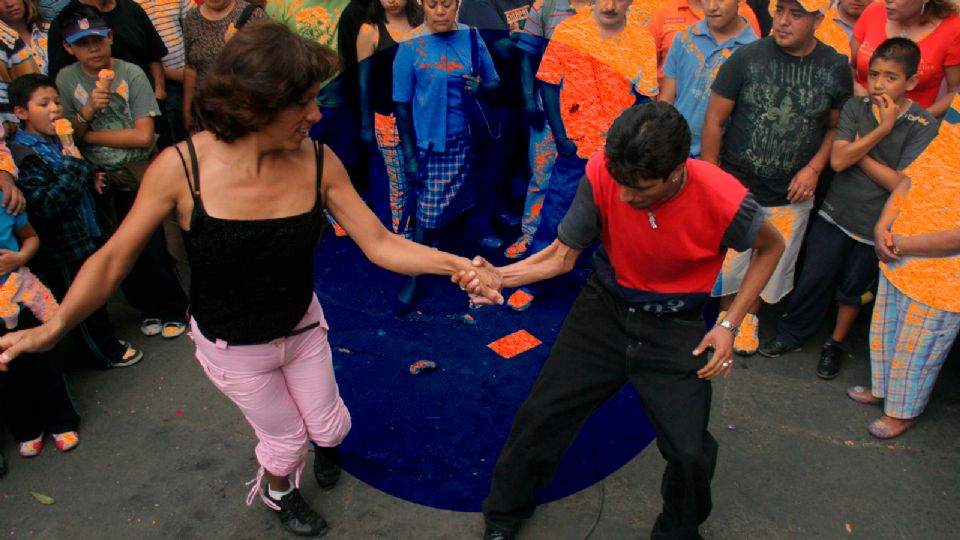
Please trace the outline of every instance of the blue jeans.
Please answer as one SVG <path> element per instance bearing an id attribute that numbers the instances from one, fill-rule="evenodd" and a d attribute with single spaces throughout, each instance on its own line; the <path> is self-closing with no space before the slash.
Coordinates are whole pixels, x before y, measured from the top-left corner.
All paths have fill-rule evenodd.
<path id="1" fill-rule="evenodd" d="M 580 180 L 584 176 L 587 160 L 576 156 L 566 156 L 558 155 L 544 197 L 540 223 L 533 238 L 529 251 L 531 255 L 549 246 L 557 237 L 557 228 L 570 208 L 577 191 Z"/>

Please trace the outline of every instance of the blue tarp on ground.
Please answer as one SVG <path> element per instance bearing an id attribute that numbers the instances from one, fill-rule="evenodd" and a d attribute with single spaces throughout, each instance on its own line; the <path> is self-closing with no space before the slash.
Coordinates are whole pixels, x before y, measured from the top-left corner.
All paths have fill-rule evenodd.
<path id="1" fill-rule="evenodd" d="M 489 488 L 493 465 L 516 412 L 531 387 L 579 287 L 573 278 L 562 278 L 549 296 L 538 299 L 530 310 L 519 314 L 500 306 L 471 311 L 476 325 L 465 324 L 461 317 L 468 312 L 466 297 L 444 277 L 421 278 L 421 298 L 414 312 L 401 319 L 390 314 L 391 303 L 405 278 L 370 265 L 352 240 L 334 237 L 329 230 L 317 252 L 316 290 L 331 326 L 330 341 L 334 349 L 334 364 L 341 393 L 353 417 L 353 429 L 343 444 L 344 469 L 361 481 L 404 500 L 433 507 L 459 511 L 477 511 Z M 553 484 L 537 493 L 541 502 L 557 499 L 588 487 L 620 468 L 653 440 L 654 430 L 640 408 L 635 392 L 629 385 L 600 409 L 585 426 L 558 471 Z M 488 343 L 523 328 L 544 343 L 507 361 L 486 347 Z M 437 362 L 437 368 L 413 377 L 407 367 L 421 359 Z"/>

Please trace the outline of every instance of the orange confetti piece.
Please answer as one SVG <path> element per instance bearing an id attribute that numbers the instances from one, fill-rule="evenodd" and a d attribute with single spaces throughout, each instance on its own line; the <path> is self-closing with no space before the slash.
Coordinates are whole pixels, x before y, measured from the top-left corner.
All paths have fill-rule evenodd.
<path id="1" fill-rule="evenodd" d="M 507 304 L 517 311 L 529 307 L 530 302 L 533 300 L 533 296 L 521 289 L 519 289 L 509 296 Z"/>
<path id="2" fill-rule="evenodd" d="M 846 523 L 845 526 L 845 528 L 848 534 L 852 534 L 853 530 L 853 529 L 850 523 Z"/>
<path id="3" fill-rule="evenodd" d="M 488 344 L 488 347 L 501 356 L 508 359 L 539 346 L 542 342 L 525 330 L 520 330 Z"/>

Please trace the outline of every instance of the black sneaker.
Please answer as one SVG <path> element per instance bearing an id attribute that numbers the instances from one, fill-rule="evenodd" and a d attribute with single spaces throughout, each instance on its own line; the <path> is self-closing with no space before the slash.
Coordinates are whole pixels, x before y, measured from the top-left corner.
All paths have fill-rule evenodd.
<path id="1" fill-rule="evenodd" d="M 515 532 L 507 531 L 491 527 L 492 526 L 487 525 L 485 529 L 484 536 L 484 540 L 513 540 L 516 534 Z"/>
<path id="2" fill-rule="evenodd" d="M 339 447 L 323 447 L 315 446 L 314 470 L 314 474 L 320 488 L 325 491 L 333 489 L 341 476 L 340 457 Z"/>
<path id="3" fill-rule="evenodd" d="M 845 351 L 841 348 L 835 345 L 829 344 L 824 344 L 816 371 L 817 377 L 826 380 L 834 379 L 839 374 L 841 364 Z"/>
<path id="4" fill-rule="evenodd" d="M 775 358 L 780 356 L 780 355 L 792 352 L 797 352 L 802 349 L 798 346 L 790 346 L 782 342 L 778 339 L 774 338 L 760 347 L 757 352 L 762 356 L 769 358 Z"/>
<path id="5" fill-rule="evenodd" d="M 323 517 L 313 510 L 302 497 L 298 489 L 294 488 L 292 491 L 278 500 L 268 496 L 281 510 L 275 511 L 284 527 L 295 535 L 303 537 L 319 537 L 325 535 L 329 528 Z"/>

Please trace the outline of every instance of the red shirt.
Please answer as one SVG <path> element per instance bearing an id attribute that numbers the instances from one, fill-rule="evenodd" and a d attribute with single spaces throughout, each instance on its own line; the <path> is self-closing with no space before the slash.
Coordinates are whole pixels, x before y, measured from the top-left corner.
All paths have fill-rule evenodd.
<path id="1" fill-rule="evenodd" d="M 921 61 L 918 72 L 919 81 L 915 89 L 905 95 L 927 109 L 935 102 L 944 78 L 944 67 L 960 65 L 960 15 L 953 14 L 946 18 L 929 34 L 917 42 L 921 52 Z M 856 79 L 859 84 L 866 87 L 870 59 L 877 47 L 887 39 L 886 28 L 887 19 L 886 8 L 883 2 L 875 2 L 865 9 L 854 28 L 853 37 L 861 44 L 856 59 Z"/>
<path id="2" fill-rule="evenodd" d="M 737 179 L 716 166 L 700 160 L 690 159 L 686 161 L 686 180 L 679 195 L 651 211 L 635 209 L 620 199 L 620 186 L 608 173 L 604 154 L 599 152 L 588 161 L 586 175 L 592 187 L 594 202 L 603 218 L 602 245 L 613 267 L 618 285 L 631 289 L 655 293 L 709 293 L 720 271 L 726 251 L 721 241 L 747 195 L 747 191 Z M 657 228 L 652 228 L 650 213 L 654 215 Z"/>

